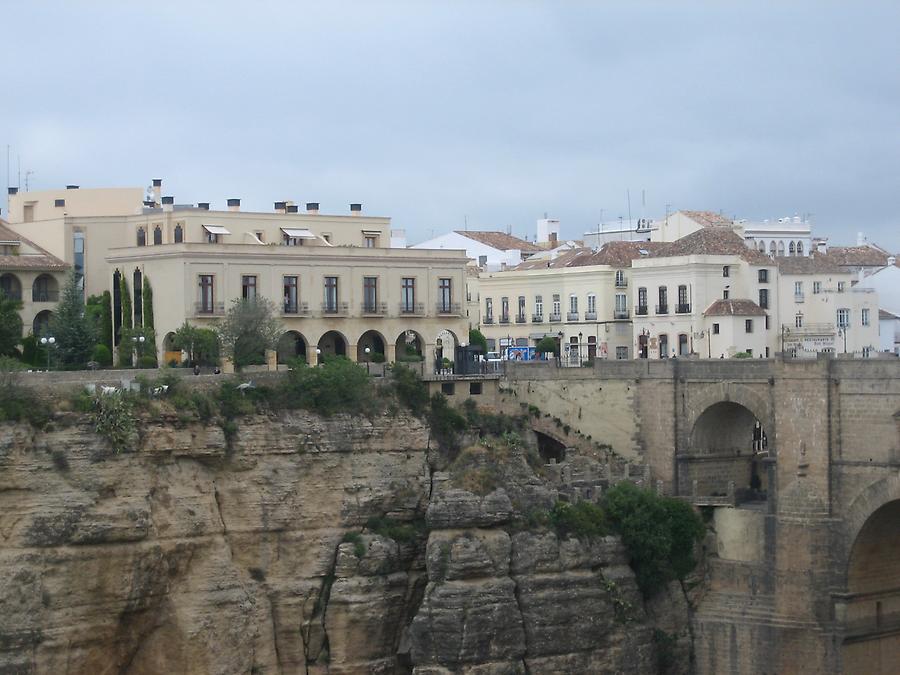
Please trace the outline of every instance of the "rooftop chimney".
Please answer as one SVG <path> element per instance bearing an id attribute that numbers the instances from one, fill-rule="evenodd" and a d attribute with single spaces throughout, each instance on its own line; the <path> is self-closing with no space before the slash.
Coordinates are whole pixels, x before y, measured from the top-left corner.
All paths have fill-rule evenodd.
<path id="1" fill-rule="evenodd" d="M 79 185 L 66 185 L 66 189 L 69 190 L 75 190 L 79 189 Z"/>
<path id="2" fill-rule="evenodd" d="M 240 207 L 241 201 L 239 198 L 229 198 L 227 201 L 228 211 L 240 211 Z"/>
<path id="3" fill-rule="evenodd" d="M 201 210 L 205 210 L 208 211 L 210 207 L 210 203 L 206 202 L 201 202 L 197 204 L 197 208 Z"/>
<path id="4" fill-rule="evenodd" d="M 350 209 L 351 215 L 357 216 L 361 215 L 362 207 L 362 203 L 350 203 Z"/>
<path id="5" fill-rule="evenodd" d="M 548 240 L 551 246 L 555 248 L 558 244 L 558 233 L 550 231 L 548 235 Z"/>
<path id="6" fill-rule="evenodd" d="M 306 207 L 307 213 L 312 214 L 318 214 L 319 208 L 319 203 L 309 202 L 311 203 L 306 203 Z"/>
<path id="7" fill-rule="evenodd" d="M 152 192 L 156 207 L 161 204 L 161 191 L 162 179 L 154 178 L 152 181 Z"/>
<path id="8" fill-rule="evenodd" d="M 274 211 L 279 214 L 283 214 L 286 213 L 286 201 L 275 201 L 274 204 Z"/>
<path id="9" fill-rule="evenodd" d="M 8 195 L 16 195 L 18 192 L 18 187 L 8 187 Z"/>
<path id="10" fill-rule="evenodd" d="M 286 207 L 286 212 L 289 213 L 298 213 L 299 207 L 298 205 L 294 204 L 288 204 Z"/>
<path id="11" fill-rule="evenodd" d="M 162 207 L 164 211 L 172 211 L 174 207 L 174 196 L 163 196 L 161 200 Z"/>
<path id="12" fill-rule="evenodd" d="M 866 244 L 867 243 L 866 238 L 863 232 L 858 232 L 857 235 L 857 246 L 862 246 Z"/>

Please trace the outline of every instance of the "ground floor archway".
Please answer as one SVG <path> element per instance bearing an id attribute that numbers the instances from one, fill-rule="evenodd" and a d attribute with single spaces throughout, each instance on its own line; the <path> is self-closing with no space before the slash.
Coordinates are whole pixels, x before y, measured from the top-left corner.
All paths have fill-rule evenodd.
<path id="1" fill-rule="evenodd" d="M 36 315 L 33 320 L 32 325 L 33 334 L 38 337 L 45 335 L 49 332 L 49 327 L 53 314 L 50 310 L 43 310 Z"/>
<path id="2" fill-rule="evenodd" d="M 357 360 L 360 362 L 383 362 L 385 359 L 385 352 L 386 342 L 384 337 L 378 331 L 370 330 L 362 334 L 357 341 Z"/>
<path id="3" fill-rule="evenodd" d="M 421 361 L 424 354 L 424 339 L 416 331 L 410 330 L 404 330 L 398 337 L 395 342 L 396 356 L 396 361 Z"/>
<path id="4" fill-rule="evenodd" d="M 866 521 L 853 543 L 847 569 L 847 593 L 844 599 L 844 641 L 842 647 L 843 672 L 848 674 L 884 675 L 897 672 L 897 666 L 900 662 L 900 500 L 894 500 L 877 509 Z"/>
<path id="5" fill-rule="evenodd" d="M 332 356 L 347 356 L 348 343 L 345 337 L 338 331 L 331 330 L 322 335 L 317 344 L 317 353 L 320 359 Z"/>
<path id="6" fill-rule="evenodd" d="M 278 364 L 286 364 L 298 358 L 306 360 L 307 354 L 307 343 L 305 338 L 298 331 L 290 330 L 282 334 L 277 344 L 276 351 Z"/>
<path id="7" fill-rule="evenodd" d="M 456 355 L 456 349 L 459 345 L 459 341 L 455 334 L 447 328 L 439 332 L 435 341 L 435 366 L 436 370 L 452 372 L 454 370 Z"/>

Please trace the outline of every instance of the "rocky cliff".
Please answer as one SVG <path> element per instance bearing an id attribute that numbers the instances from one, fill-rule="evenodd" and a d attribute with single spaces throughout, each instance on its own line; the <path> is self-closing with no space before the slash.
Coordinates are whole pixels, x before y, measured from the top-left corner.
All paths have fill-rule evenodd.
<path id="1" fill-rule="evenodd" d="M 25 673 L 551 673 L 654 672 L 658 664 L 654 632 L 620 543 L 613 536 L 586 541 L 558 538 L 552 531 L 525 529 L 515 517 L 528 505 L 548 505 L 556 495 L 519 457 L 488 490 L 472 491 L 450 471 L 436 471 L 426 426 L 407 414 L 327 419 L 297 411 L 245 417 L 227 443 L 222 429 L 170 414 L 143 423 L 137 449 L 113 454 L 81 413 L 59 413 L 43 432 L 23 424 L 0 424 L 0 673 Z M 405 526 L 372 527 L 373 520 Z M 673 624 L 671 610 L 658 621 Z"/>

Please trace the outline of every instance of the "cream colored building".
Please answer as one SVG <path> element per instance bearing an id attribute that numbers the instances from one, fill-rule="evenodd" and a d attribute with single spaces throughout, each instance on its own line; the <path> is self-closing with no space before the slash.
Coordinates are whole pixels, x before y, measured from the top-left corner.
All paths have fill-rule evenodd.
<path id="1" fill-rule="evenodd" d="M 84 252 L 81 264 L 87 294 L 113 292 L 118 336 L 120 319 L 119 274 L 127 280 L 137 326 L 140 322 L 140 288 L 145 277 L 154 291 L 154 313 L 158 352 L 166 359 L 171 356 L 171 334 L 186 320 L 200 326 L 212 325 L 236 298 L 265 297 L 276 303 L 285 331 L 278 349 L 280 361 L 301 354 L 314 364 L 320 354 L 339 353 L 355 360 L 370 360 L 378 352 L 391 362 L 397 353 L 413 349 L 430 365 L 440 357 L 454 358 L 454 347 L 467 341 L 468 322 L 464 314 L 466 262 L 465 251 L 390 249 L 390 218 L 361 215 L 361 204 L 351 204 L 348 215 L 320 214 L 318 203 L 307 203 L 304 212 L 291 202 L 276 202 L 272 213 L 240 211 L 240 199 L 228 199 L 228 210 L 209 210 L 209 204 L 177 205 L 173 197 L 161 196 L 161 181 L 154 181 L 153 192 L 143 201 L 143 190 L 132 189 L 126 199 L 118 190 L 69 190 L 11 195 L 11 211 L 20 220 L 12 225 L 67 261 L 75 261 L 78 250 Z M 61 198 L 79 208 L 73 213 L 55 214 L 46 204 Z M 76 193 L 94 198 L 73 200 Z M 31 203 L 31 220 L 24 218 Z"/>
<path id="2" fill-rule="evenodd" d="M 23 334 L 33 333 L 38 337 L 45 332 L 51 315 L 56 306 L 70 266 L 11 229 L 0 219 L 0 291 L 7 297 L 22 302 L 22 307 L 19 312 L 23 323 Z"/>

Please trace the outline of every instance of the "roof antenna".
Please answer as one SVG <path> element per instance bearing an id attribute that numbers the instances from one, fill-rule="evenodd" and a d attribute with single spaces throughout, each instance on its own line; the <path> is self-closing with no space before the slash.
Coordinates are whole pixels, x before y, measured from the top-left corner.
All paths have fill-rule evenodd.
<path id="1" fill-rule="evenodd" d="M 468 231 L 467 215 L 464 214 L 464 231 Z"/>

